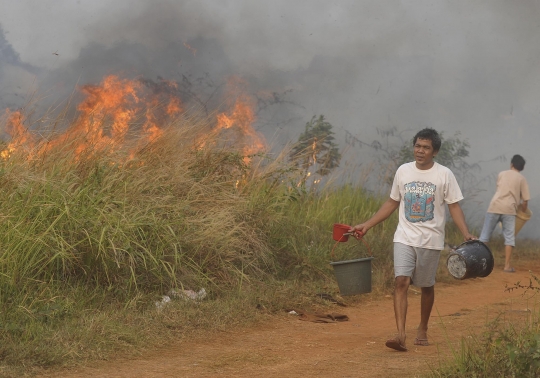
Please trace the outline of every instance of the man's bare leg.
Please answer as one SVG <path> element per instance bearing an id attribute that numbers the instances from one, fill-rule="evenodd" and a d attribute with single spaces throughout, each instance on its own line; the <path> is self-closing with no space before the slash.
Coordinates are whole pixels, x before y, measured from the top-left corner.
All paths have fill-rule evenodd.
<path id="1" fill-rule="evenodd" d="M 395 278 L 394 301 L 394 309 L 399 341 L 401 342 L 401 345 L 405 346 L 406 336 L 405 328 L 407 311 L 408 304 L 407 295 L 408 289 L 411 281 L 410 277 L 404 276 L 399 276 Z"/>
<path id="2" fill-rule="evenodd" d="M 513 246 L 507 245 L 505 245 L 505 263 L 504 270 L 509 270 L 513 267 L 510 264 L 511 257 L 513 249 Z"/>
<path id="3" fill-rule="evenodd" d="M 421 320 L 417 330 L 417 338 L 416 342 L 420 345 L 427 345 L 427 338 L 428 324 L 434 302 L 434 286 L 429 287 L 421 287 Z"/>

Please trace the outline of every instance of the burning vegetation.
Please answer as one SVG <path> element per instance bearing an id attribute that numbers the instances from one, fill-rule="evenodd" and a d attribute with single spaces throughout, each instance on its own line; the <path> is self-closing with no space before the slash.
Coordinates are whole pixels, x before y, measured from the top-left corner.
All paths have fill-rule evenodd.
<path id="1" fill-rule="evenodd" d="M 0 153 L 1 158 L 8 159 L 14 154 L 19 152 L 31 159 L 38 158 L 49 151 L 59 148 L 73 152 L 77 160 L 83 155 L 94 154 L 106 154 L 113 151 L 126 150 L 128 158 L 132 158 L 137 150 L 153 142 L 163 135 L 164 130 L 171 125 L 182 127 L 182 122 L 178 122 L 186 117 L 186 106 L 177 82 L 162 79 L 158 82 L 140 79 L 132 80 L 112 75 L 106 77 L 97 85 L 88 84 L 81 87 L 79 91 L 84 97 L 76 107 L 76 117 L 58 132 L 56 122 L 52 131 L 40 136 L 44 131 L 32 124 L 23 110 L 6 110 L 5 133 L 10 137 L 7 145 Z M 216 112 L 209 124 L 199 130 L 195 130 L 197 135 L 193 135 L 193 147 L 198 148 L 207 147 L 232 146 L 245 156 L 244 161 L 249 160 L 249 155 L 265 151 L 265 139 L 252 128 L 255 121 L 254 102 L 250 96 L 244 92 L 245 87 L 239 79 L 230 79 L 223 101 L 229 108 L 222 112 Z"/>

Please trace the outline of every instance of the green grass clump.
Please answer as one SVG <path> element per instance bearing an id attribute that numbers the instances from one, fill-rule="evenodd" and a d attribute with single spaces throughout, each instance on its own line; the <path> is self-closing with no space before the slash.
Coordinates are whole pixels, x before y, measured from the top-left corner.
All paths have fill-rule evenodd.
<path id="1" fill-rule="evenodd" d="M 533 294 L 530 298 L 533 310 L 525 310 L 528 316 L 523 319 L 510 321 L 505 318 L 504 314 L 499 314 L 496 318 L 485 325 L 483 333 L 474 334 L 462 339 L 461 344 L 457 349 L 452 348 L 452 358 L 442 363 L 427 376 L 444 378 L 465 377 L 538 377 L 540 373 L 540 314 L 536 311 L 538 302 L 537 294 L 540 290 L 540 279 L 531 272 L 528 283 L 517 282 L 512 285 L 507 285 L 506 291 L 520 290 L 524 294 Z"/>
<path id="2" fill-rule="evenodd" d="M 459 349 L 453 351 L 453 357 L 427 376 L 432 377 L 449 378 L 468 377 L 472 378 L 505 377 L 538 377 L 540 373 L 540 329 L 538 319 L 538 314 L 534 314 L 535 320 L 526 324 L 519 324 L 507 323 L 497 319 L 487 326 L 488 331 L 480 335 L 473 335 L 467 339 L 463 339 Z"/>

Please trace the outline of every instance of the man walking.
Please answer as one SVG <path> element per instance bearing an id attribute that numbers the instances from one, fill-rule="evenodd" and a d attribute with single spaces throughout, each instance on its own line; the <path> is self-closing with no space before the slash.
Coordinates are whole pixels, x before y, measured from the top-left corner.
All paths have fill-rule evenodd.
<path id="1" fill-rule="evenodd" d="M 501 222 L 503 234 L 505 242 L 505 261 L 504 272 L 514 273 L 515 269 L 510 264 L 512 252 L 515 245 L 515 224 L 516 212 L 517 208 L 526 213 L 530 197 L 529 189 L 526 179 L 520 172 L 524 169 L 525 161 L 523 157 L 519 155 L 514 155 L 511 160 L 510 169 L 499 173 L 497 181 L 497 188 L 488 208 L 480 238 L 481 242 L 489 242 L 492 234 L 497 223 Z"/>
<path id="2" fill-rule="evenodd" d="M 394 300 L 394 309 L 398 335 L 394 338 L 386 341 L 386 346 L 399 351 L 406 351 L 406 331 L 405 326 L 408 302 L 407 294 L 410 283 L 421 288 L 421 318 L 414 345 L 429 346 L 427 335 L 429 319 L 434 302 L 434 287 L 440 252 L 444 247 L 445 222 L 446 218 L 446 204 L 454 221 L 466 240 L 476 239 L 469 233 L 463 212 L 458 202 L 464 198 L 453 173 L 447 168 L 433 161 L 441 146 L 441 140 L 437 131 L 427 128 L 418 132 L 413 139 L 414 162 L 403 164 L 396 171 L 389 199 L 384 203 L 375 215 L 368 220 L 351 228 L 350 232 L 354 232 L 357 238 L 361 238 L 371 228 L 387 219 L 399 207 L 399 222 L 394 237 L 394 269 L 395 277 Z"/>

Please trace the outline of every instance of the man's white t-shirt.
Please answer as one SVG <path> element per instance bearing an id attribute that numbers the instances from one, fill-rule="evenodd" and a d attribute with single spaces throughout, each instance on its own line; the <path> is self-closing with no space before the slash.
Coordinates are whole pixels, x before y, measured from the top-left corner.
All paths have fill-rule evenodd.
<path id="1" fill-rule="evenodd" d="M 399 211 L 399 222 L 394 237 L 394 241 L 415 247 L 439 250 L 444 249 L 444 243 L 446 212 L 445 204 L 451 204 L 464 199 L 456 179 L 451 170 L 435 162 L 432 168 L 425 170 L 417 169 L 415 161 L 401 165 L 396 171 L 390 195 L 393 200 L 400 202 Z"/>

